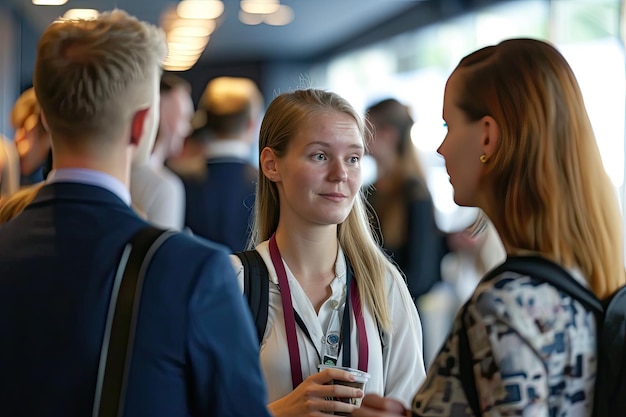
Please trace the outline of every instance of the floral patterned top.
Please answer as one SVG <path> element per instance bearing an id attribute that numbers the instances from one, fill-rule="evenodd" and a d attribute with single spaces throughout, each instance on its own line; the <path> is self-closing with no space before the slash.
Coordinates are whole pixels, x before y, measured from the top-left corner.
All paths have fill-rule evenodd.
<path id="1" fill-rule="evenodd" d="M 589 312 L 578 302 L 549 284 L 511 272 L 505 272 L 492 280 L 480 283 L 469 301 L 466 319 L 470 346 L 474 360 L 474 375 L 481 409 L 485 417 L 496 416 L 588 417 L 592 415 L 593 395 L 596 367 L 596 325 L 593 313 Z M 459 378 L 458 333 L 461 327 L 460 312 L 455 319 L 452 330 L 429 370 L 426 381 L 415 396 L 412 407 L 413 416 L 448 416 L 461 417 L 473 415 L 468 403 Z M 585 282 L 577 271 L 570 271 L 579 281 Z"/>

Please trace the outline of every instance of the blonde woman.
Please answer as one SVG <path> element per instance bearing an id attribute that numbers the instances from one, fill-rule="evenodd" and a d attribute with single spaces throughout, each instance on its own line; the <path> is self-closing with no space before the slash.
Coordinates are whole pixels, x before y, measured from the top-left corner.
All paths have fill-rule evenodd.
<path id="1" fill-rule="evenodd" d="M 449 130 L 439 150 L 444 159 L 458 205 L 480 207 L 492 221 L 501 238 L 509 258 L 539 257 L 561 265 L 579 282 L 601 298 L 608 296 L 625 283 L 621 217 L 614 189 L 605 171 L 577 81 L 565 58 L 549 43 L 531 39 L 512 39 L 477 51 L 463 58 L 448 80 L 444 97 L 443 116 Z M 412 407 L 412 416 L 476 416 L 470 409 L 471 401 L 462 388 L 461 379 L 473 379 L 477 393 L 477 412 L 493 416 L 592 416 L 597 359 L 595 314 L 565 292 L 537 277 L 505 271 L 490 279 L 481 281 L 466 306 L 466 314 L 458 315 L 449 337 L 430 370 L 426 381 L 416 394 Z M 395 401 L 371 396 L 364 401 L 365 406 L 355 416 L 405 415 L 403 407 Z M 459 340 L 466 340 L 471 357 L 469 371 L 459 368 Z"/>
<path id="2" fill-rule="evenodd" d="M 306 89 L 283 94 L 275 98 L 266 111 L 260 131 L 260 170 L 255 206 L 255 219 L 251 244 L 261 255 L 269 271 L 270 286 L 268 323 L 261 345 L 261 365 L 268 387 L 270 411 L 276 416 L 318 416 L 323 412 L 351 413 L 355 406 L 331 398 L 360 398 L 364 393 L 355 388 L 329 384 L 333 379 L 351 381 L 350 373 L 335 369 L 318 372 L 319 364 L 329 362 L 366 371 L 372 376 L 363 391 L 392 397 L 407 405 L 412 397 L 415 385 L 424 378 L 421 325 L 406 285 L 395 266 L 391 264 L 374 240 L 361 191 L 361 159 L 365 151 L 365 128 L 362 120 L 349 103 L 336 94 L 314 89 Z M 325 342 L 332 333 L 345 334 L 339 346 Z M 241 282 L 244 268 L 238 258 L 233 257 Z"/>

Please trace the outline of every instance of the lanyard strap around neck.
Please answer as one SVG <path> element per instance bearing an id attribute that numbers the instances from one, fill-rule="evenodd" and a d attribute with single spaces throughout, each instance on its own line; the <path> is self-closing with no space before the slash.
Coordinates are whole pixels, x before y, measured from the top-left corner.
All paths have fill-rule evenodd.
<path id="1" fill-rule="evenodd" d="M 350 285 L 350 300 L 354 314 L 357 329 L 358 357 L 358 369 L 364 372 L 367 372 L 368 366 L 369 353 L 367 335 L 362 309 L 360 297 L 356 280 L 353 279 Z M 350 350 L 350 344 L 349 339 L 344 346 L 344 352 L 348 351 L 347 361 L 344 359 L 344 366 L 350 366 L 350 358 L 349 354 Z M 349 275 L 351 273 L 351 268 L 348 262 L 347 266 Z M 350 320 L 348 320 L 348 325 L 345 327 L 349 327 Z M 346 309 L 349 307 L 346 303 Z M 346 317 L 350 317 L 347 314 Z"/>
<path id="2" fill-rule="evenodd" d="M 292 302 L 290 289 L 286 272 L 274 234 L 269 241 L 269 248 L 271 259 L 277 274 L 281 297 L 286 334 L 289 353 L 293 388 L 297 387 L 303 380 L 299 348 L 297 339 L 295 313 Z M 352 304 L 356 322 L 359 354 L 358 369 L 367 372 L 368 364 L 368 349 L 367 336 L 358 288 L 355 279 L 348 283 L 348 292 L 342 325 L 344 329 L 342 337 L 345 342 L 343 346 L 343 366 L 350 367 L 350 325 L 349 314 L 350 304 Z M 352 276 L 349 263 L 347 263 L 348 277 Z"/>
<path id="3" fill-rule="evenodd" d="M 295 324 L 295 318 L 286 271 L 276 242 L 275 235 L 272 235 L 269 242 L 269 247 L 271 259 L 277 274 L 280 290 L 286 334 L 289 352 L 293 388 L 295 389 L 303 380 L 302 375 L 301 364 Z"/>

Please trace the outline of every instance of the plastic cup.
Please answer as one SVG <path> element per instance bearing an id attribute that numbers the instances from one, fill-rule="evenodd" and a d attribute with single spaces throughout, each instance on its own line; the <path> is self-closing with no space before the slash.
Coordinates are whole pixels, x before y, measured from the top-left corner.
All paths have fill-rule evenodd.
<path id="1" fill-rule="evenodd" d="M 363 391 L 367 382 L 370 378 L 370 374 L 353 368 L 339 366 L 327 365 L 318 365 L 319 371 L 323 371 L 325 369 L 338 369 L 349 372 L 356 378 L 353 382 L 332 379 L 328 384 L 335 384 L 349 386 L 361 389 Z M 351 404 L 359 407 L 361 406 L 362 398 L 331 398 L 333 400 Z M 338 413 L 334 413 L 337 415 L 348 415 L 350 414 Z"/>

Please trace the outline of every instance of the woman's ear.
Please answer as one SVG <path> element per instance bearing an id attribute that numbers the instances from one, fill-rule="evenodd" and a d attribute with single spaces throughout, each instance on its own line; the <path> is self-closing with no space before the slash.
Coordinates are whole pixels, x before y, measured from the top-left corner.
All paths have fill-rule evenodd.
<path id="1" fill-rule="evenodd" d="M 482 144 L 481 144 L 483 153 L 489 160 L 494 153 L 499 143 L 500 137 L 500 129 L 498 124 L 495 119 L 491 116 L 484 116 L 481 120 L 483 131 Z"/>
<path id="2" fill-rule="evenodd" d="M 275 182 L 280 181 L 280 174 L 278 170 L 278 158 L 275 153 L 274 150 L 266 146 L 261 152 L 260 157 L 260 167 L 263 173 L 270 181 Z"/>

